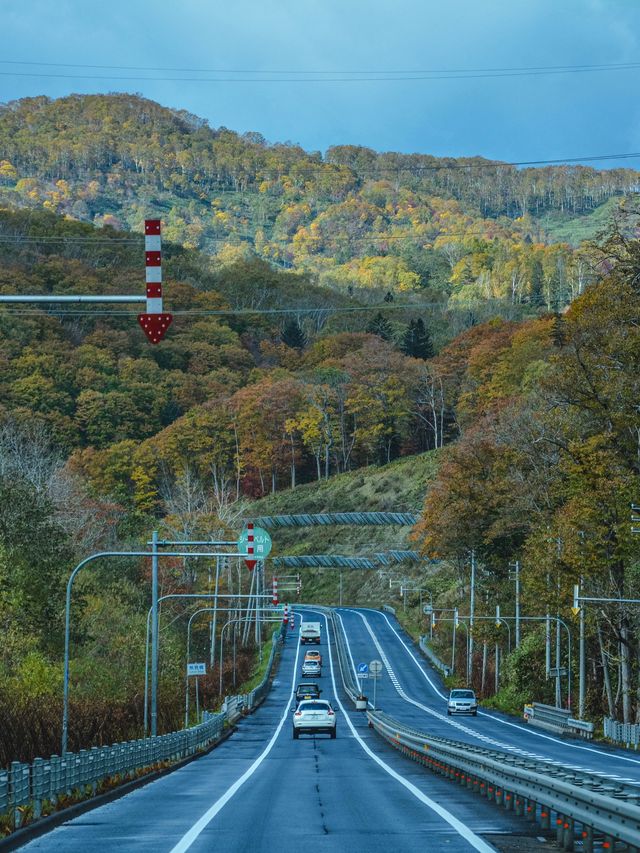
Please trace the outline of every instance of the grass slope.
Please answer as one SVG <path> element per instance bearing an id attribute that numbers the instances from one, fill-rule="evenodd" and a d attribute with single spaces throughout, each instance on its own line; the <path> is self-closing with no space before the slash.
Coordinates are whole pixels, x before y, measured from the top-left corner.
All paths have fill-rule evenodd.
<path id="1" fill-rule="evenodd" d="M 565 242 L 577 247 L 583 240 L 592 240 L 609 225 L 613 216 L 620 206 L 621 201 L 619 197 L 610 199 L 589 214 L 585 215 L 572 216 L 558 212 L 549 213 L 540 217 L 538 221 L 549 237 L 552 242 Z"/>
<path id="2" fill-rule="evenodd" d="M 250 505 L 251 516 L 309 513 L 366 511 L 420 511 L 428 486 L 437 469 L 437 453 L 433 451 L 396 461 L 384 466 L 366 468 L 333 477 L 328 480 L 302 486 L 264 498 Z M 341 526 L 286 528 L 272 531 L 274 556 L 332 554 L 350 556 L 370 556 L 377 552 L 415 547 L 409 538 L 412 528 L 404 526 L 361 527 Z M 370 571 L 343 570 L 343 603 L 364 604 L 379 603 L 389 597 L 389 576 Z M 339 569 L 306 569 L 300 571 L 303 584 L 301 600 L 335 604 L 338 600 Z M 386 571 L 418 578 L 429 565 L 397 564 Z M 296 570 L 281 570 L 279 574 L 296 574 Z"/>

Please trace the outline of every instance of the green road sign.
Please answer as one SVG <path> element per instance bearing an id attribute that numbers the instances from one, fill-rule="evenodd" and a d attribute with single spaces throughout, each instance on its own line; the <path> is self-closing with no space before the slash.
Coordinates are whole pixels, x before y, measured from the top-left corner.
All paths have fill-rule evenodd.
<path id="1" fill-rule="evenodd" d="M 268 532 L 262 528 L 258 527 L 253 527 L 254 545 L 254 549 L 253 553 L 256 560 L 260 560 L 266 558 L 269 554 L 272 548 L 272 541 Z M 240 535 L 238 542 L 238 552 L 247 554 L 248 530 L 245 528 Z"/>

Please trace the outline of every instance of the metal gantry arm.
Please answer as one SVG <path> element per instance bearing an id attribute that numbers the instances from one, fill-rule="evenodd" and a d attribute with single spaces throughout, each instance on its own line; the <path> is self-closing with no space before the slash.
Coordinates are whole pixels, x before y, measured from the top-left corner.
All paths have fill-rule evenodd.
<path id="1" fill-rule="evenodd" d="M 69 673 L 70 645 L 70 621 L 71 599 L 73 584 L 78 573 L 91 562 L 104 558 L 123 557 L 152 557 L 152 603 L 151 612 L 157 609 L 157 558 L 162 557 L 216 557 L 217 553 L 203 552 L 192 553 L 179 551 L 164 552 L 135 550 L 137 551 L 105 551 L 92 554 L 82 560 L 73 570 L 67 582 L 65 602 L 65 629 L 64 652 L 63 687 L 63 709 L 61 747 L 61 756 L 66 755 L 68 740 Z M 154 630 L 156 626 L 156 620 L 154 620 Z M 153 541 L 157 541 L 155 535 Z"/>

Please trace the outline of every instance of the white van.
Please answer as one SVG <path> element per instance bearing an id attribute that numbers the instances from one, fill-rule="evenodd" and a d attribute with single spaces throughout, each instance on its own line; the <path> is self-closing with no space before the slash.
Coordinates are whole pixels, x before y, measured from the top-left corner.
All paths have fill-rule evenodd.
<path id="1" fill-rule="evenodd" d="M 321 626 L 319 622 L 302 622 L 300 630 L 300 644 L 313 643 L 320 644 L 321 640 Z"/>

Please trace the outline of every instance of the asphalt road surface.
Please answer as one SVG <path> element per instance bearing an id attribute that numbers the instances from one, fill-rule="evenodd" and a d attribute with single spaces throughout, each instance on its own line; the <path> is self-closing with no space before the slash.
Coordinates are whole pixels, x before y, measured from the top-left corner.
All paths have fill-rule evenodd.
<path id="1" fill-rule="evenodd" d="M 478 716 L 447 716 L 446 703 L 447 691 L 439 677 L 426 662 L 409 637 L 402 631 L 394 617 L 378 611 L 364 609 L 340 608 L 337 612 L 344 626 L 349 648 L 355 665 L 378 658 L 383 662 L 383 674 L 377 685 L 377 707 L 407 723 L 436 735 L 538 758 L 554 764 L 596 773 L 606 778 L 640 784 L 640 756 L 617 748 L 598 745 L 584 740 L 559 738 L 550 733 L 529 726 L 523 721 L 497 712 L 480 709 Z M 367 692 L 370 700 L 373 689 L 369 686 Z"/>
<path id="2" fill-rule="evenodd" d="M 321 695 L 333 702 L 338 711 L 336 740 L 324 735 L 292 737 L 292 694 L 299 681 L 303 650 L 291 634 L 287 639 L 277 676 L 265 702 L 254 714 L 241 720 L 234 735 L 206 756 L 111 803 L 92 810 L 26 845 L 23 849 L 72 853 L 104 853 L 108 851 L 147 851 L 151 853 L 220 850 L 226 853 L 293 850 L 378 853 L 400 850 L 492 851 L 497 839 L 521 838 L 536 831 L 530 825 L 400 756 L 368 728 L 364 714 L 349 710 L 339 680 L 335 661 L 329 651 L 325 619 L 309 611 L 306 618 L 323 623 Z M 377 632 L 406 687 L 423 700 L 428 686 L 385 621 L 362 611 Z M 355 612 L 342 612 L 354 653 L 365 661 L 380 655 L 362 618 Z M 379 680 L 386 710 L 426 714 L 390 690 L 390 678 Z M 436 697 L 429 700 L 442 711 L 442 700 Z"/>

